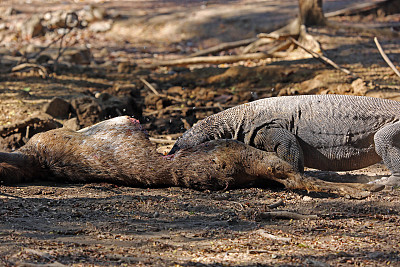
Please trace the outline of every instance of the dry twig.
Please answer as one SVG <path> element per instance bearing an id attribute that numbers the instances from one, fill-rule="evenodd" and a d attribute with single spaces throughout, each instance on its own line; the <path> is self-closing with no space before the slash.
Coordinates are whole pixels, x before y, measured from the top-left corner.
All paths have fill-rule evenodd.
<path id="1" fill-rule="evenodd" d="M 291 37 L 289 37 L 289 41 L 290 40 L 295 44 L 311 55 L 315 58 L 319 60 L 323 63 L 325 64 L 341 71 L 356 78 L 358 77 L 353 73 L 350 71 L 346 69 L 341 67 L 334 62 L 328 58 L 315 52 L 310 50 L 304 46 L 299 42 L 293 38 Z"/>
<path id="2" fill-rule="evenodd" d="M 160 93 L 148 82 L 143 78 L 140 77 L 139 80 L 145 84 L 154 94 L 163 98 L 165 98 L 176 101 L 176 102 L 181 103 L 185 102 L 186 101 L 179 98 Z"/>
<path id="3" fill-rule="evenodd" d="M 273 209 L 278 207 L 283 206 L 285 205 L 283 200 L 281 199 L 278 200 L 278 201 L 267 206 L 269 209 Z"/>
<path id="4" fill-rule="evenodd" d="M 180 66 L 198 64 L 213 64 L 232 63 L 240 61 L 248 60 L 252 60 L 263 59 L 271 57 L 278 57 L 280 54 L 274 54 L 274 55 L 267 53 L 263 53 L 254 53 L 242 55 L 219 56 L 215 56 L 195 57 L 178 59 L 165 61 L 161 61 L 148 65 L 143 65 L 143 67 L 151 68 L 155 68 L 161 66 Z"/>
<path id="5" fill-rule="evenodd" d="M 398 77 L 400 77 L 400 73 L 389 58 L 388 57 L 381 46 L 377 38 L 378 37 L 374 37 L 374 41 L 382 57 L 388 65 L 394 72 Z"/>
<path id="6" fill-rule="evenodd" d="M 251 39 L 246 39 L 237 41 L 222 43 L 215 46 L 211 47 L 207 49 L 201 50 L 192 54 L 188 56 L 190 57 L 195 57 L 202 56 L 218 52 L 230 49 L 236 48 L 242 46 L 247 45 L 257 40 L 257 38 L 249 38 Z"/>
<path id="7" fill-rule="evenodd" d="M 145 84 L 155 95 L 160 95 L 156 89 L 148 82 L 143 78 L 141 77 L 139 77 L 139 80 Z"/>

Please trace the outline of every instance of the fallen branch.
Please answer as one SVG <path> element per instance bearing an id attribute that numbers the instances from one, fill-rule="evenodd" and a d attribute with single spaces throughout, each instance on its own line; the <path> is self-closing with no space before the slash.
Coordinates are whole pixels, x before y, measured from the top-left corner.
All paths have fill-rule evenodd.
<path id="1" fill-rule="evenodd" d="M 400 73 L 389 58 L 388 57 L 381 46 L 377 38 L 378 37 L 374 37 L 374 41 L 382 57 L 385 61 L 398 77 L 400 77 Z"/>
<path id="2" fill-rule="evenodd" d="M 283 200 L 281 199 L 278 200 L 278 201 L 269 205 L 266 206 L 270 209 L 273 209 L 278 207 L 283 206 L 285 205 Z"/>
<path id="3" fill-rule="evenodd" d="M 31 69 L 37 69 L 41 77 L 44 78 L 48 77 L 48 73 L 46 68 L 40 65 L 32 63 L 22 63 L 12 68 L 11 71 L 14 72 L 25 71 Z"/>
<path id="4" fill-rule="evenodd" d="M 334 62 L 328 58 L 315 52 L 310 50 L 304 46 L 299 42 L 293 38 L 291 37 L 289 37 L 289 41 L 290 40 L 295 44 L 314 57 L 323 63 L 329 66 L 331 66 L 345 73 L 354 77 L 354 78 L 358 78 L 357 76 L 350 71 L 346 69 L 341 67 Z"/>
<path id="5" fill-rule="evenodd" d="M 218 52 L 230 49 L 236 48 L 242 46 L 247 45 L 257 40 L 257 38 L 249 38 L 251 39 L 246 39 L 237 41 L 222 43 L 215 46 L 211 47 L 207 49 L 201 50 L 192 54 L 188 56 L 190 57 L 195 57 L 202 56 Z"/>
<path id="6" fill-rule="evenodd" d="M 179 66 L 199 64 L 213 64 L 232 63 L 240 61 L 251 60 L 263 59 L 273 57 L 278 57 L 278 54 L 273 55 L 268 53 L 263 53 L 254 53 L 242 55 L 218 56 L 199 57 L 185 58 L 165 61 L 161 61 L 148 65 L 144 65 L 141 67 L 148 68 L 155 68 L 161 66 Z"/>
<path id="7" fill-rule="evenodd" d="M 287 211 L 273 211 L 269 212 L 262 212 L 257 215 L 257 219 L 261 220 L 276 219 L 291 219 L 295 220 L 310 219 L 316 219 L 319 217 L 316 215 L 305 215 Z"/>

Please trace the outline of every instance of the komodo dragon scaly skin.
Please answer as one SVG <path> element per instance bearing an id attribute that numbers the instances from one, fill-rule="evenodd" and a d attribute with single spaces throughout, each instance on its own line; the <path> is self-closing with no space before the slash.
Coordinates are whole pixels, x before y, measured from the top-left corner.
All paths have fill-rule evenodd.
<path id="1" fill-rule="evenodd" d="M 386 165 L 393 174 L 389 177 L 374 181 L 376 183 L 400 186 L 400 103 L 396 101 L 369 97 L 341 95 L 305 95 L 303 96 L 288 96 L 263 99 L 231 108 L 206 118 L 195 125 L 182 136 L 175 144 L 170 153 L 170 155 L 181 149 L 191 147 L 210 140 L 219 139 L 233 139 L 266 151 L 275 151 L 279 157 L 290 163 L 296 170 L 303 172 L 304 166 L 323 170 L 342 171 L 363 168 L 383 160 Z"/>

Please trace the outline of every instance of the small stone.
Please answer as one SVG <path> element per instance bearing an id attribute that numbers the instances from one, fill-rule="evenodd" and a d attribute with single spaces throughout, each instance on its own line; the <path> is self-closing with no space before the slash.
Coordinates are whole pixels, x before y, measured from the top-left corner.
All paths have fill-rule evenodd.
<path id="1" fill-rule="evenodd" d="M 51 60 L 53 59 L 48 55 L 44 54 L 40 55 L 37 59 L 36 57 L 36 63 L 40 64 L 40 65 L 44 63 L 46 63 Z"/>
<path id="2" fill-rule="evenodd" d="M 71 103 L 73 109 L 77 115 L 80 125 L 85 127 L 94 124 L 98 122 L 102 119 L 102 110 L 99 104 L 94 97 L 86 96 L 81 96 L 72 100 Z"/>
<path id="3" fill-rule="evenodd" d="M 73 64 L 83 65 L 87 65 L 90 64 L 92 57 L 92 55 L 90 50 L 91 49 L 83 47 L 85 48 L 80 48 L 74 49 L 76 48 L 69 50 L 65 51 L 62 57 L 62 60 L 69 62 Z"/>
<path id="4" fill-rule="evenodd" d="M 303 201 L 312 201 L 312 198 L 309 196 L 304 196 L 303 199 Z"/>
<path id="5" fill-rule="evenodd" d="M 113 22 L 110 20 L 106 21 L 102 21 L 94 22 L 89 25 L 88 29 L 93 32 L 106 32 L 110 30 L 111 30 Z"/>
<path id="6" fill-rule="evenodd" d="M 54 117 L 59 118 L 67 118 L 70 112 L 70 104 L 66 101 L 60 98 L 56 97 L 44 106 L 43 111 L 48 114 Z"/>
<path id="7" fill-rule="evenodd" d="M 153 217 L 154 218 L 158 218 L 160 216 L 159 212 L 155 211 L 157 212 L 154 212 Z"/>
<path id="8" fill-rule="evenodd" d="M 80 126 L 77 118 L 72 118 L 68 120 L 63 123 L 63 125 L 64 127 L 74 131 L 78 131 L 80 128 Z"/>

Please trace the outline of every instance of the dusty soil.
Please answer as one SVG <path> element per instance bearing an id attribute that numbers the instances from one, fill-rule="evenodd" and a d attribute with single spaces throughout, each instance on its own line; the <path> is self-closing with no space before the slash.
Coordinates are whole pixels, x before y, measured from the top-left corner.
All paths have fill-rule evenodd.
<path id="1" fill-rule="evenodd" d="M 48 72 L 45 78 L 37 69 L 10 71 L 25 57 L 34 54 L 61 35 L 55 30 L 33 39 L 18 33 L 31 15 L 58 10 L 80 10 L 89 4 L 100 5 L 97 1 L 54 2 L 45 4 L 41 1 L 1 1 L 0 8 L 4 15 L 12 4 L 18 12 L 2 16 L 0 22 L 0 121 L 3 150 L 10 151 L 24 144 L 34 132 L 51 126 L 39 128 L 37 121 L 21 123 L 32 117 L 63 124 L 74 118 L 79 117 L 78 128 L 96 120 L 120 114 L 135 115 L 156 139 L 175 139 L 198 120 L 228 107 L 265 97 L 299 94 L 356 94 L 400 100 L 399 80 L 381 58 L 372 39 L 377 35 L 383 47 L 396 66 L 400 65 L 400 39 L 395 26 L 390 30 L 371 30 L 371 26 L 400 22 L 400 14 L 374 14 L 334 17 L 329 20 L 358 26 L 367 25 L 369 29 L 341 28 L 310 28 L 309 33 L 320 43 L 325 55 L 358 76 L 358 80 L 328 67 L 297 49 L 280 58 L 214 65 L 144 69 L 139 65 L 158 59 L 177 58 L 219 43 L 253 37 L 258 33 L 275 29 L 296 13 L 295 1 L 191 1 L 114 1 L 102 3 L 108 14 L 103 21 L 112 21 L 112 29 L 105 32 L 94 32 L 85 27 L 67 34 L 64 43 L 70 56 L 61 57 L 56 70 L 47 64 Z M 178 188 L 140 189 L 103 184 L 59 184 L 40 182 L 15 186 L 0 186 L 0 263 L 7 266 L 117 265 L 248 266 L 267 265 L 290 266 L 400 266 L 400 232 L 400 190 L 390 189 L 376 193 L 362 200 L 339 198 L 335 196 L 274 188 L 237 189 L 225 192 L 202 192 Z M 346 175 L 315 171 L 309 173 L 323 179 L 365 182 L 390 173 L 380 164 Z M 44 106 L 57 96 L 74 106 L 64 116 L 43 118 Z M 271 210 L 286 210 L 301 214 L 318 215 L 317 219 L 294 220 L 274 219 L 261 219 L 259 214 Z M 81 109 L 72 103 L 77 97 L 89 97 L 100 111 L 96 114 Z M 327 12 L 347 7 L 349 1 L 323 1 Z M 42 53 L 54 59 L 58 52 L 58 42 Z M 154 95 L 140 78 L 150 83 L 162 96 Z M 285 204 L 273 209 L 268 206 L 281 200 Z M 240 53 L 239 48 L 217 54 Z M 126 108 L 120 103 L 129 98 L 130 106 Z M 161 146 L 159 151 L 167 151 L 168 147 Z"/>

